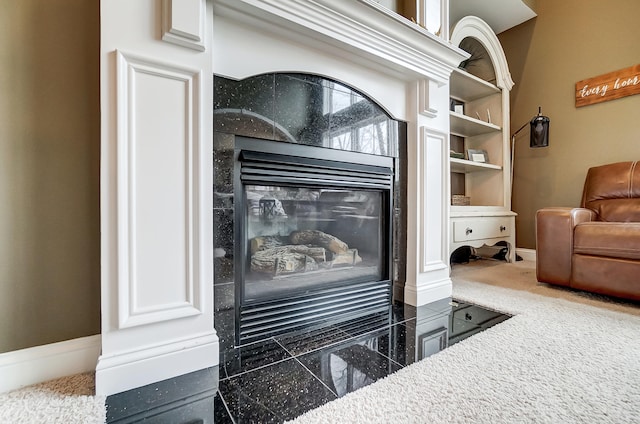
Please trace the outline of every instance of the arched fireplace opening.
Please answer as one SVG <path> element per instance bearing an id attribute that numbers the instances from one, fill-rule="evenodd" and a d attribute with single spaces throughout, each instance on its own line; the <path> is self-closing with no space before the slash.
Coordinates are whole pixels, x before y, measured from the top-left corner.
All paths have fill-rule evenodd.
<path id="1" fill-rule="evenodd" d="M 406 141 L 406 124 L 389 117 L 381 107 L 351 87 L 322 77 L 305 74 L 276 74 L 261 75 L 240 81 L 214 76 L 214 199 L 215 287 L 216 326 L 224 325 L 234 336 L 225 341 L 225 332 L 218 328 L 223 344 L 242 345 L 277 334 L 373 314 L 388 314 L 394 286 L 404 287 L 404 205 L 405 182 L 403 163 Z"/>

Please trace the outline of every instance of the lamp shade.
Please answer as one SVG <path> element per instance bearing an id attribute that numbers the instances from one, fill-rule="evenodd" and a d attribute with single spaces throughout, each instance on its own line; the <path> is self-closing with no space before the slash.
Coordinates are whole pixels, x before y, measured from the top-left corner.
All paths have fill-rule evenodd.
<path id="1" fill-rule="evenodd" d="M 549 147 L 549 130 L 550 120 L 548 117 L 541 115 L 541 108 L 539 109 L 538 115 L 533 118 L 530 122 L 530 148 Z"/>
<path id="2" fill-rule="evenodd" d="M 549 147 L 549 131 L 550 119 L 547 117 L 542 115 L 541 110 L 540 106 L 538 113 L 530 122 L 530 148 Z M 526 128 L 527 124 L 526 121 L 511 137 L 511 187 L 513 187 L 513 178 L 515 155 L 515 149 L 516 137 L 520 132 Z"/>

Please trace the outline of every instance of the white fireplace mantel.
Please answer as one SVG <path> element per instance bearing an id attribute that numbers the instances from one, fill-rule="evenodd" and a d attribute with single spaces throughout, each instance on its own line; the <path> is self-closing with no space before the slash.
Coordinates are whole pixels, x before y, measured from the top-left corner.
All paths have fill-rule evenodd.
<path id="1" fill-rule="evenodd" d="M 419 305 L 451 295 L 448 261 L 448 204 L 449 74 L 468 55 L 451 44 L 370 0 L 135 0 L 112 0 L 101 2 L 101 126 L 102 350 L 96 370 L 96 393 L 110 394 L 218 364 L 218 339 L 213 325 L 212 124 L 213 86 L 212 73 L 238 79 L 267 72 L 309 72 L 342 81 L 375 100 L 394 117 L 408 123 L 407 283 L 402 294 L 406 303 Z"/>
<path id="2" fill-rule="evenodd" d="M 455 46 L 432 34 L 424 28 L 370 0 L 357 0 L 353 1 L 333 0 L 218 0 L 214 2 L 215 16 L 235 19 L 240 25 L 246 25 L 288 38 L 296 38 L 303 43 L 351 60 L 358 58 L 382 67 L 401 78 L 408 80 L 427 78 L 441 85 L 448 84 L 451 67 L 456 67 L 468 54 Z"/>

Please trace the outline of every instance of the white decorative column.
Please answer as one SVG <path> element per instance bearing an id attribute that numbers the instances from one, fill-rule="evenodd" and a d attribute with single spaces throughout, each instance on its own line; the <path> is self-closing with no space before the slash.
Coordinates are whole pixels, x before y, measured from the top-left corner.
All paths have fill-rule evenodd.
<path id="1" fill-rule="evenodd" d="M 96 370 L 96 393 L 108 395 L 218 364 L 218 339 L 213 326 L 212 158 L 212 59 L 210 34 L 212 17 L 205 0 L 158 1 L 148 0 L 110 0 L 101 3 L 101 106 L 102 111 L 101 188 L 102 270 L 102 350 Z"/>
<path id="2" fill-rule="evenodd" d="M 449 183 L 448 185 L 449 125 L 448 101 L 449 95 L 448 80 L 433 79 L 420 80 L 409 86 L 409 110 L 415 118 L 408 128 L 408 168 L 407 247 L 407 278 L 404 294 L 404 302 L 416 306 L 451 296 L 452 290 L 448 261 Z"/>

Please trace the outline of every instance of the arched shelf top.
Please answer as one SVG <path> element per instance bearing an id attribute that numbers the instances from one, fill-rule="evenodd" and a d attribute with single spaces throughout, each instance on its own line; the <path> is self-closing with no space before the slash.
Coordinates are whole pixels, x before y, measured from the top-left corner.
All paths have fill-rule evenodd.
<path id="1" fill-rule="evenodd" d="M 489 25 L 481 19 L 475 16 L 466 16 L 458 21 L 454 27 L 451 36 L 451 43 L 458 47 L 466 37 L 471 37 L 477 40 L 483 45 L 490 57 L 496 74 L 496 84 L 499 88 L 508 90 L 510 91 L 514 84 L 510 73 L 505 55 L 501 45 L 496 35 Z"/>

